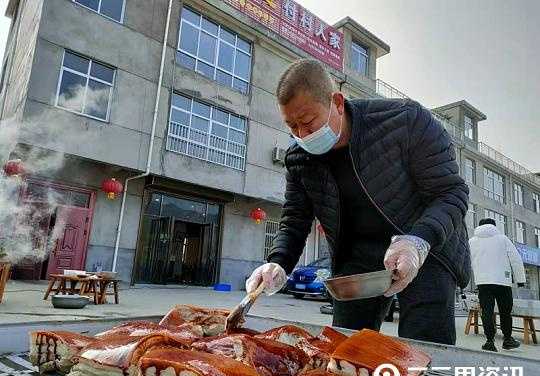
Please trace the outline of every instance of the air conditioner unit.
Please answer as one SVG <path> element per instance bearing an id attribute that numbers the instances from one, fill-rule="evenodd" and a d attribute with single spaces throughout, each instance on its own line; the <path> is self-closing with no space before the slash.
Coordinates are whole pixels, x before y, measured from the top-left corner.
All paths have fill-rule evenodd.
<path id="1" fill-rule="evenodd" d="M 285 159 L 286 149 L 276 146 L 275 148 L 274 146 L 273 152 L 272 159 L 274 163 L 279 163 L 283 165 L 285 164 Z"/>

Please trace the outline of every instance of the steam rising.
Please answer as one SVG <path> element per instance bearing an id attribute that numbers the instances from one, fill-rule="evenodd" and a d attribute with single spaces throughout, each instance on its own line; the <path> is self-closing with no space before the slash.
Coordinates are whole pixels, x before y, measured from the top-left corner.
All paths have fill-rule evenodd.
<path id="1" fill-rule="evenodd" d="M 24 260 L 43 261 L 56 245 L 56 241 L 62 236 L 64 225 L 62 218 L 57 218 L 54 226 L 49 226 L 49 221 L 55 212 L 60 202 L 60 196 L 52 190 L 46 190 L 40 195 L 39 200 L 23 199 L 21 193 L 27 186 L 26 179 L 20 176 L 7 176 L 2 169 L 0 175 L 0 262 L 9 262 L 16 264 Z M 81 140 L 80 127 L 78 132 L 65 122 L 59 121 L 58 109 L 45 112 L 36 118 L 21 123 L 12 119 L 0 121 L 0 167 L 10 160 L 18 157 L 22 143 L 24 152 L 23 163 L 26 174 L 53 179 L 56 172 L 62 168 L 64 162 L 63 145 L 75 139 Z M 68 109 L 96 116 L 106 111 L 109 95 L 109 90 L 91 90 L 78 86 L 69 91 L 69 95 L 59 97 L 59 104 Z M 42 145 L 49 145 L 55 152 L 31 145 L 33 140 Z M 85 135 L 85 142 L 93 142 Z"/>

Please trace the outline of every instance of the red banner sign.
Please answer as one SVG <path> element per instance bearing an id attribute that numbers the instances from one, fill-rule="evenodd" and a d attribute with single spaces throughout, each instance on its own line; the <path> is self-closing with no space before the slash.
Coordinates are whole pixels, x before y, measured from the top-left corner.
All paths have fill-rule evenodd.
<path id="1" fill-rule="evenodd" d="M 330 26 L 293 0 L 222 0 L 278 34 L 287 40 L 323 62 L 341 71 L 343 66 L 343 34 Z"/>

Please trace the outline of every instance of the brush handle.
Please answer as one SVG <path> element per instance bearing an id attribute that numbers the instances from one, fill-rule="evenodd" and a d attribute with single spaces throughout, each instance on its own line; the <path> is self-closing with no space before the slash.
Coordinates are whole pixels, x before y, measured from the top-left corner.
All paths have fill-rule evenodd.
<path id="1" fill-rule="evenodd" d="M 253 298 L 254 299 L 258 298 L 263 292 L 266 286 L 263 280 L 256 289 L 250 294 Z"/>

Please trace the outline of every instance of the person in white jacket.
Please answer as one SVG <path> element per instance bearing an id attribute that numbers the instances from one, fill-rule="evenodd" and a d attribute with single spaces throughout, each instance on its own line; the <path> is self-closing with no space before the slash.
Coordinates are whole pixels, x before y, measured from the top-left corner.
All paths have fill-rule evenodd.
<path id="1" fill-rule="evenodd" d="M 493 219 L 487 218 L 481 220 L 474 232 L 474 236 L 469 241 L 473 273 L 475 282 L 478 287 L 482 321 L 487 341 L 481 348 L 490 351 L 497 351 L 494 341 L 496 331 L 494 311 L 494 304 L 497 303 L 504 340 L 502 346 L 505 350 L 519 347 L 520 343 L 512 337 L 512 318 L 511 314 L 513 305 L 512 286 L 514 280 L 520 287 L 524 286 L 526 280 L 524 266 L 518 251 L 510 239 L 499 231 Z"/>

